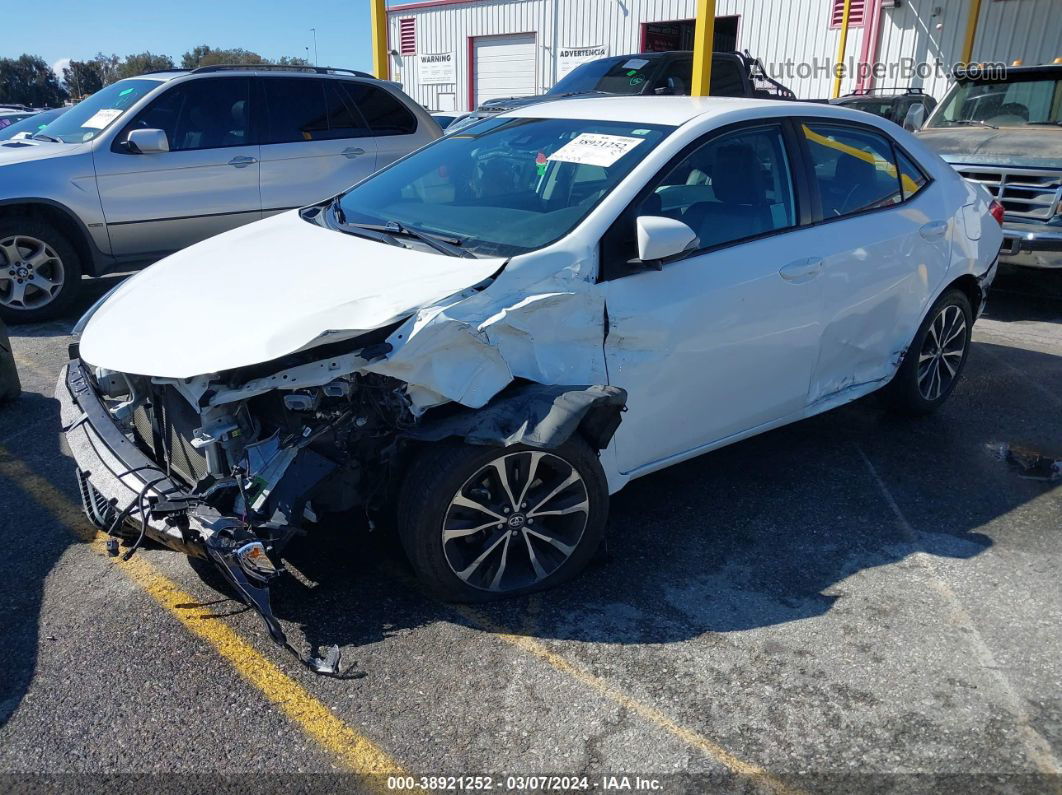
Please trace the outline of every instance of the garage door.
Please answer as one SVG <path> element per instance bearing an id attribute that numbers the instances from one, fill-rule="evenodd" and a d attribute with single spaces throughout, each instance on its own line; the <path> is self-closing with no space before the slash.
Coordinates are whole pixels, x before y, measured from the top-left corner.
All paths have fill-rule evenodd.
<path id="1" fill-rule="evenodd" d="M 481 37 L 474 39 L 475 79 L 475 105 L 496 98 L 531 95 L 537 93 L 535 62 L 535 41 L 533 33 L 516 35 Z"/>

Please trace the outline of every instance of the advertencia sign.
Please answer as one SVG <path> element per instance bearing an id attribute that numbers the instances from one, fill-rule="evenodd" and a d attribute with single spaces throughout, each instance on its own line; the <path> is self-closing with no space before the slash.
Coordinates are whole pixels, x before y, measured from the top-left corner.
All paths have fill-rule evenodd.
<path id="1" fill-rule="evenodd" d="M 453 53 L 442 53 L 438 54 L 418 54 L 418 76 L 420 84 L 447 84 L 456 83 L 455 57 Z"/>
<path id="2" fill-rule="evenodd" d="M 566 47 L 561 49 L 558 54 L 558 79 L 562 78 L 571 71 L 584 63 L 604 57 L 608 55 L 608 45 L 598 45 L 583 47 Z"/>

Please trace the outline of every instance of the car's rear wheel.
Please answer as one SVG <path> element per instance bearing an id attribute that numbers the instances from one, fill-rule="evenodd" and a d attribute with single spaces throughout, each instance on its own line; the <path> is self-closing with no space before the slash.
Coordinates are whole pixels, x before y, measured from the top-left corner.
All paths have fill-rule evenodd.
<path id="1" fill-rule="evenodd" d="M 38 322 L 56 317 L 66 310 L 74 299 L 80 285 L 81 265 L 76 251 L 64 235 L 48 224 L 30 218 L 16 217 L 0 221 L 0 317 L 10 323 Z"/>
<path id="2" fill-rule="evenodd" d="M 920 415 L 928 414 L 942 405 L 956 386 L 967 361 L 971 340 L 973 313 L 968 297 L 960 289 L 949 289 L 936 303 L 927 315 L 914 339 L 889 389 L 889 394 L 893 407 L 907 414 Z"/>
<path id="3" fill-rule="evenodd" d="M 607 483 L 596 455 L 581 438 L 573 438 L 557 449 L 546 451 L 520 446 L 495 448 L 447 442 L 429 450 L 412 466 L 405 480 L 398 504 L 399 531 L 403 546 L 416 572 L 432 592 L 449 601 L 479 602 L 546 589 L 573 577 L 590 561 L 604 534 L 608 503 Z"/>

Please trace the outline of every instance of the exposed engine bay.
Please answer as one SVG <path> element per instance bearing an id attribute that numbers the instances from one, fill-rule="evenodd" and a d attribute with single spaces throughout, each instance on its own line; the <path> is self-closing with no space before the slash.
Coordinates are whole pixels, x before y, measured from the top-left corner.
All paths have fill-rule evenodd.
<path id="1" fill-rule="evenodd" d="M 601 449 L 614 433 L 625 398 L 622 390 L 606 387 L 559 387 L 517 382 L 500 398 L 475 411 L 453 402 L 418 412 L 405 382 L 366 369 L 392 349 L 383 339 L 391 329 L 382 329 L 358 339 L 311 349 L 274 361 L 209 376 L 179 379 L 130 375 L 80 363 L 85 382 L 119 433 L 152 463 L 141 466 L 144 488 L 124 505 L 101 499 L 86 478 L 81 479 L 88 514 L 109 535 L 108 550 L 118 556 L 120 536 L 126 540 L 125 560 L 132 556 L 147 537 L 215 564 L 243 599 L 261 614 L 272 637 L 319 674 L 340 675 L 339 648 L 334 646 L 318 658 L 292 646 L 270 608 L 269 586 L 284 570 L 280 554 L 294 537 L 311 531 L 325 515 L 362 512 L 370 528 L 392 497 L 406 458 L 418 446 L 454 436 L 476 444 L 549 446 L 580 428 Z"/>
<path id="2" fill-rule="evenodd" d="M 171 480 L 188 488 L 181 493 L 119 506 L 106 530 L 113 535 L 140 519 L 140 529 L 125 556 L 131 556 L 147 534 L 147 517 L 161 518 L 183 536 L 189 552 L 212 559 L 236 588 L 261 613 L 275 641 L 289 645 L 269 606 L 267 585 L 283 570 L 278 557 L 291 538 L 316 524 L 322 514 L 364 509 L 367 514 L 381 505 L 400 447 L 399 436 L 416 424 L 401 383 L 387 376 L 350 370 L 356 359 L 363 363 L 388 350 L 386 343 L 321 362 L 299 361 L 319 357 L 321 351 L 216 376 L 178 380 L 129 375 L 96 368 L 88 376 L 119 430 Z M 317 671 L 338 674 L 338 649 L 329 657 L 305 660 Z"/>

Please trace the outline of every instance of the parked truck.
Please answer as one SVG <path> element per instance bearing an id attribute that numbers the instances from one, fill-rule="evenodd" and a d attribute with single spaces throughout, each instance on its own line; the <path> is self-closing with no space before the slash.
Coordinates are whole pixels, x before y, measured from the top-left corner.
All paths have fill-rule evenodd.
<path id="1" fill-rule="evenodd" d="M 1047 65 L 1009 68 L 999 74 L 984 76 L 960 76 L 919 134 L 922 142 L 934 150 L 968 180 L 983 185 L 1004 208 L 1004 241 L 1000 262 L 1026 267 L 1062 269 L 1062 63 Z"/>

